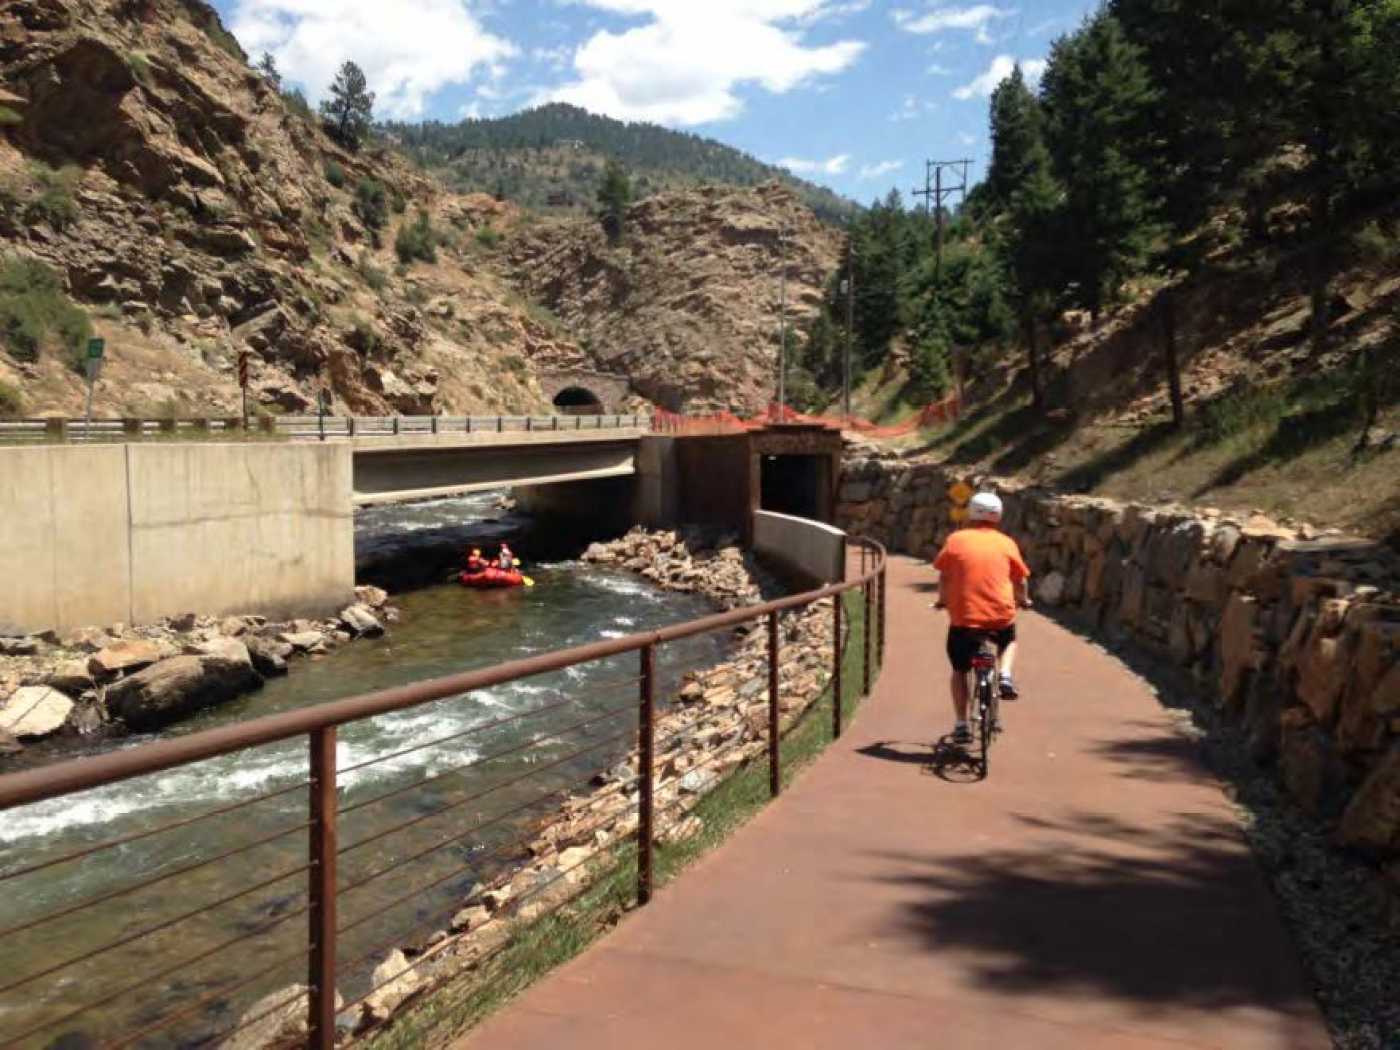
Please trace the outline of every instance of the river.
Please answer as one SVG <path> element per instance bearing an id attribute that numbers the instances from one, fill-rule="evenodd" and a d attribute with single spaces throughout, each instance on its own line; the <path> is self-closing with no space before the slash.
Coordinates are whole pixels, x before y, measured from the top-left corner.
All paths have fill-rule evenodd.
<path id="1" fill-rule="evenodd" d="M 166 874 L 165 881 L 0 939 L 0 1046 L 94 1045 L 109 1032 L 140 1029 L 188 1009 L 190 1015 L 138 1043 L 150 1047 L 198 1046 L 223 1033 L 253 1000 L 305 978 L 306 744 L 296 741 L 242 752 L 76 796 L 13 810 L 0 816 L 0 930 Z M 635 729 L 637 656 L 628 656 L 438 702 L 342 728 L 336 751 L 340 776 L 341 993 L 350 1001 L 364 992 L 366 969 L 394 944 L 440 927 L 482 874 L 505 861 L 531 822 L 557 805 L 559 789 L 579 785 L 626 753 Z M 166 737 L 681 621 L 713 611 L 705 599 L 661 591 L 631 576 L 566 560 L 528 565 L 535 588 L 481 593 L 442 583 L 395 596 L 404 618 L 382 639 L 359 641 L 320 661 L 295 663 L 291 674 L 242 699 L 164 731 Z M 409 564 L 416 549 L 425 561 L 446 566 L 467 541 L 511 535 L 533 554 L 529 519 L 498 512 L 493 496 L 372 510 L 357 517 L 357 554 L 365 577 L 394 573 L 383 566 Z M 665 647 L 658 662 L 663 695 L 670 695 L 685 670 L 721 659 L 724 640 L 707 637 Z M 15 878 L 4 875 L 106 842 L 284 790 L 266 801 Z M 48 968 L 164 923 L 171 926 L 46 977 L 17 983 Z M 37 754 L 45 760 L 142 745 L 153 737 L 132 736 Z M 203 905 L 226 900 L 219 908 L 176 922 Z M 436 888 L 396 905 L 410 891 L 435 883 Z M 249 847 L 218 864 L 202 861 Z"/>

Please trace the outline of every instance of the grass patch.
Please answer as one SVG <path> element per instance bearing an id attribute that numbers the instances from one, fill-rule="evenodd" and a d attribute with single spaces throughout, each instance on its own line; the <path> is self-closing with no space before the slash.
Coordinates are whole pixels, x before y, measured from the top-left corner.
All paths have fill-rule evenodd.
<path id="1" fill-rule="evenodd" d="M 150 60 L 145 54 L 138 52 L 129 52 L 124 56 L 127 66 L 138 84 L 147 89 L 151 89 L 154 84 L 154 79 Z"/>
<path id="2" fill-rule="evenodd" d="M 0 264 L 0 336 L 13 357 L 22 361 L 35 361 L 46 344 L 54 343 L 76 354 L 92 334 L 92 326 L 87 314 L 70 301 L 57 274 L 39 261 L 24 259 L 10 259 Z"/>
<path id="3" fill-rule="evenodd" d="M 402 224 L 398 232 L 395 243 L 395 251 L 401 263 L 406 266 L 416 261 L 436 262 L 439 238 L 426 211 L 420 210 L 413 222 Z"/>
<path id="4" fill-rule="evenodd" d="M 75 198 L 75 191 L 83 176 L 82 170 L 75 166 L 68 166 L 55 170 L 45 165 L 36 163 L 29 168 L 37 195 L 26 206 L 26 218 L 31 222 L 47 224 L 56 231 L 62 231 L 78 219 L 78 208 Z"/>
<path id="5" fill-rule="evenodd" d="M 369 288 L 377 293 L 382 293 L 388 286 L 389 276 L 387 272 L 373 263 L 368 252 L 361 254 L 357 267 L 357 271 L 364 282 Z"/>
<path id="6" fill-rule="evenodd" d="M 328 159 L 325 164 L 323 170 L 326 181 L 334 188 L 341 189 L 346 185 L 347 177 L 344 167 L 334 159 Z"/>
<path id="7" fill-rule="evenodd" d="M 5 106 L 0 106 L 0 126 L 15 126 L 23 123 L 24 119 L 22 115 L 11 107 Z"/>
<path id="8" fill-rule="evenodd" d="M 492 960 L 451 980 L 368 1041 L 372 1050 L 409 1050 L 428 1045 L 444 1045 L 526 990 L 535 981 L 576 956 L 611 929 L 635 904 L 637 849 L 635 843 L 627 843 L 599 862 L 607 872 L 578 898 L 549 915 L 519 927 Z M 690 864 L 720 844 L 770 802 L 768 763 L 760 759 L 738 769 L 702 798 L 691 813 L 702 820 L 704 830 L 683 843 L 656 846 L 654 878 L 657 889 L 677 878 Z M 832 742 L 832 691 L 831 684 L 789 730 L 782 740 L 782 783 L 785 788 Z M 849 633 L 843 661 L 843 726 L 854 716 L 860 697 L 864 634 L 863 604 L 859 590 L 845 595 Z"/>
<path id="9" fill-rule="evenodd" d="M 487 224 L 476 231 L 474 238 L 477 245 L 488 250 L 494 250 L 499 246 L 503 238 L 502 233 Z"/>
<path id="10" fill-rule="evenodd" d="M 18 388 L 8 383 L 0 381 L 0 419 L 12 419 L 21 417 L 23 413 L 24 401 Z"/>

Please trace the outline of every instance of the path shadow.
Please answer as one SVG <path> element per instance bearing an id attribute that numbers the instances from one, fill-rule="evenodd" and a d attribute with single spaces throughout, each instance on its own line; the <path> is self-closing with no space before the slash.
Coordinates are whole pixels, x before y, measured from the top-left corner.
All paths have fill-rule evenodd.
<path id="1" fill-rule="evenodd" d="M 965 748 L 952 742 L 951 736 L 946 735 L 931 745 L 896 742 L 879 742 L 857 749 L 857 753 L 884 761 L 920 766 L 924 772 L 950 783 L 959 784 L 975 783 L 985 779 L 986 773 L 980 762 Z"/>
<path id="2" fill-rule="evenodd" d="M 969 950 L 976 983 L 1001 992 L 1106 997 L 1151 1009 L 1170 1006 L 1209 1010 L 1248 1006 L 1308 1015 L 1312 1008 L 1287 941 L 1266 898 L 1251 857 L 1232 823 L 1204 814 L 1179 814 L 1151 826 L 1131 824 L 1104 813 L 1071 813 L 1058 822 L 1026 817 L 1023 847 L 940 856 L 909 853 L 888 858 L 908 873 L 885 880 L 915 893 L 898 920 L 932 951 Z M 1303 1045 L 1307 1027 L 1300 1024 L 1295 1045 Z"/>

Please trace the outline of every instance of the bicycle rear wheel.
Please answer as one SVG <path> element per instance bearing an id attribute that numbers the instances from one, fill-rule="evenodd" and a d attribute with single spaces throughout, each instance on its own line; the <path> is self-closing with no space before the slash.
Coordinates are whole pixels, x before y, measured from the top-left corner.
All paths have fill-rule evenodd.
<path id="1" fill-rule="evenodd" d="M 979 714 L 982 774 L 984 778 L 989 774 L 989 755 L 996 717 L 995 702 L 990 676 L 984 676 L 979 680 L 977 701 Z"/>

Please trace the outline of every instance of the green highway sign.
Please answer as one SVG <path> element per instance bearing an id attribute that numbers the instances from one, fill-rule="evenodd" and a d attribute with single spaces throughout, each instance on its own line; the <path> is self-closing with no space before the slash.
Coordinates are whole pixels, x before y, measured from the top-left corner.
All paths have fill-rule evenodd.
<path id="1" fill-rule="evenodd" d="M 86 358 L 93 360 L 99 360 L 103 358 L 105 347 L 105 340 L 100 338 L 93 338 L 88 341 Z"/>

